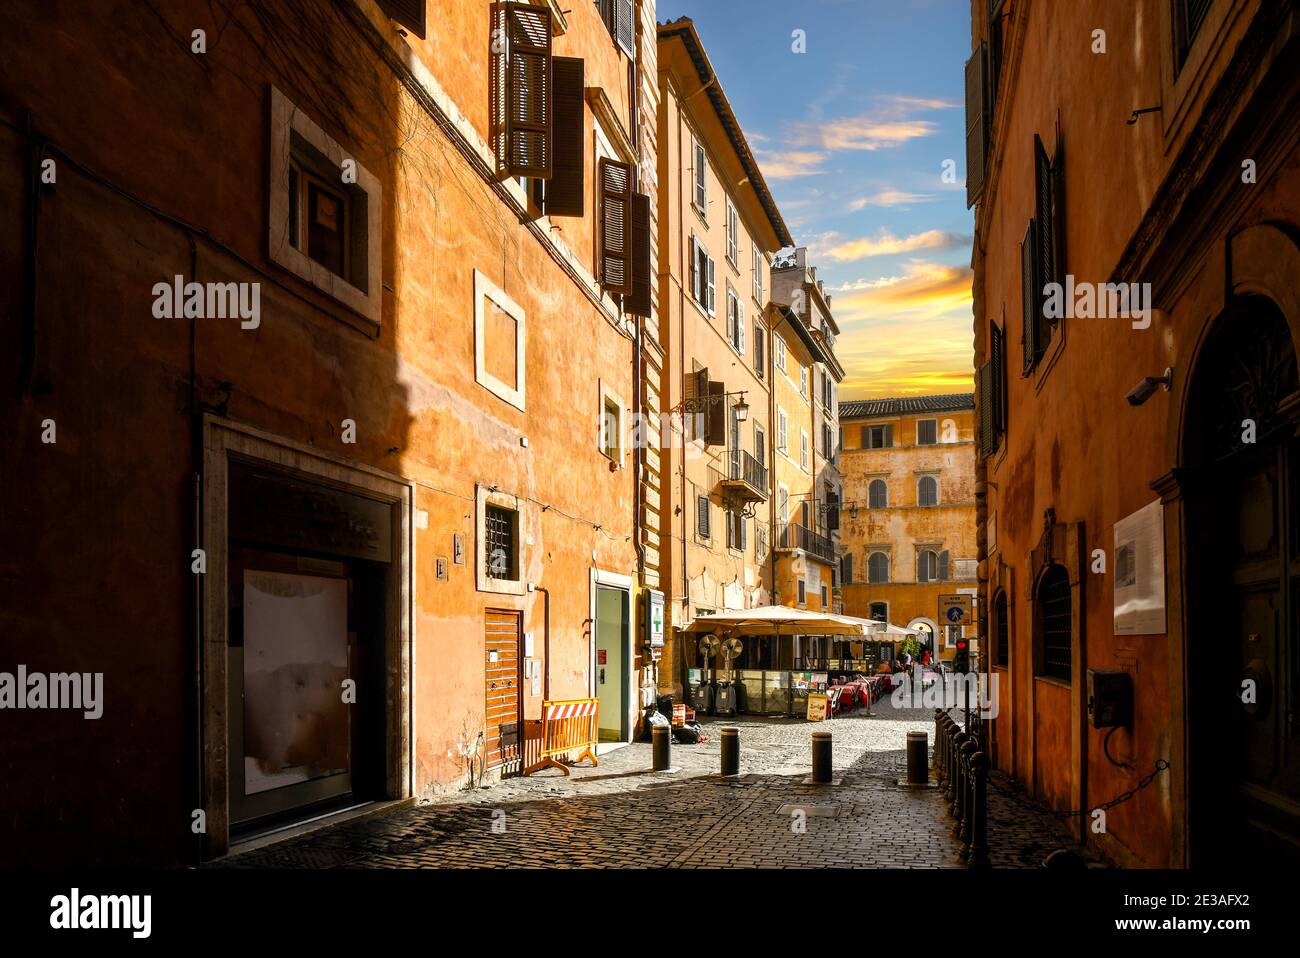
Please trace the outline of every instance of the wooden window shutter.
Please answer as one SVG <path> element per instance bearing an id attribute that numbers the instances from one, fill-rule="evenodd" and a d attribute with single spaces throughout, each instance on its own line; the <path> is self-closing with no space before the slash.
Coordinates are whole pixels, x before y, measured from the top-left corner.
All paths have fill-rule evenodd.
<path id="1" fill-rule="evenodd" d="M 707 496 L 698 496 L 697 501 L 697 523 L 698 533 L 701 538 L 707 539 L 711 537 L 710 526 L 710 503 Z"/>
<path id="2" fill-rule="evenodd" d="M 944 550 L 938 554 L 938 581 L 943 582 L 949 581 L 949 574 L 950 554 L 948 550 Z"/>
<path id="3" fill-rule="evenodd" d="M 996 435 L 1006 431 L 1005 367 L 1005 335 L 1001 327 L 994 324 L 990 326 L 990 362 L 992 366 L 991 405 L 993 429 Z M 996 438 L 993 443 L 996 447 Z"/>
<path id="4" fill-rule="evenodd" d="M 614 22 L 612 31 L 615 41 L 618 45 L 629 58 L 635 59 L 636 54 L 635 45 L 635 0 L 614 0 Z"/>
<path id="5" fill-rule="evenodd" d="M 602 158 L 599 167 L 599 180 L 601 193 L 600 226 L 602 250 L 601 285 L 609 292 L 619 294 L 631 293 L 631 282 L 629 236 L 629 222 L 632 172 L 629 164 Z"/>
<path id="6" fill-rule="evenodd" d="M 764 332 L 762 328 L 756 324 L 755 329 L 754 341 L 755 349 L 755 370 L 760 378 L 765 378 L 765 363 Z"/>
<path id="7" fill-rule="evenodd" d="M 884 446 L 887 448 L 893 448 L 893 425 L 891 424 L 885 426 Z"/>
<path id="8" fill-rule="evenodd" d="M 1021 247 L 1023 332 L 1022 333 L 1023 355 L 1023 371 L 1026 376 L 1033 370 L 1038 356 L 1038 316 L 1041 310 L 1037 296 L 1036 261 L 1035 251 L 1036 243 L 1035 221 L 1030 220 Z"/>
<path id="9" fill-rule="evenodd" d="M 585 112 L 584 61 L 580 58 L 554 57 L 552 61 L 551 112 L 553 127 L 553 162 L 551 178 L 545 184 L 543 211 L 548 216 L 583 216 L 585 191 Z"/>
<path id="10" fill-rule="evenodd" d="M 967 191 L 967 203 L 969 209 L 978 199 L 984 183 L 987 142 L 987 46 L 982 42 L 965 64 L 965 99 Z"/>
<path id="11" fill-rule="evenodd" d="M 425 0 L 378 0 L 379 7 L 392 19 L 423 40 L 426 36 L 426 17 Z"/>
<path id="12" fill-rule="evenodd" d="M 699 301 L 699 283 L 698 268 L 699 260 L 695 235 L 692 233 L 690 237 L 688 248 L 689 252 L 689 259 L 688 268 L 690 288 L 692 297 Z"/>
<path id="13" fill-rule="evenodd" d="M 551 63 L 551 17 L 549 9 L 518 3 L 505 3 L 502 8 L 505 21 L 504 32 L 506 64 L 505 77 L 505 166 L 510 175 L 550 178 L 552 170 Z"/>
<path id="14" fill-rule="evenodd" d="M 650 203 L 647 195 L 636 193 L 631 196 L 630 215 L 630 251 L 631 287 L 630 293 L 624 305 L 628 313 L 649 318 L 651 311 L 651 257 L 650 234 Z"/>
<path id="15" fill-rule="evenodd" d="M 706 254 L 707 262 L 707 289 L 708 299 L 707 306 L 709 315 L 716 315 L 716 286 L 715 263 L 714 259 Z"/>
<path id="16" fill-rule="evenodd" d="M 723 398 L 725 394 L 725 385 L 720 382 L 709 382 L 707 392 L 710 399 L 706 412 L 706 430 L 705 443 L 710 446 L 726 444 L 726 404 Z"/>
<path id="17" fill-rule="evenodd" d="M 1036 301 L 1040 304 L 1037 313 L 1041 322 L 1046 319 L 1042 305 L 1044 298 L 1043 287 L 1048 283 L 1057 281 L 1052 167 L 1040 138 L 1036 133 L 1034 139 L 1036 207 L 1035 219 L 1037 224 L 1036 246 L 1038 283 Z"/>
<path id="18" fill-rule="evenodd" d="M 747 536 L 748 526 L 743 513 L 736 513 L 739 530 L 739 536 L 740 550 L 745 551 L 748 547 Z"/>
<path id="19" fill-rule="evenodd" d="M 991 360 L 979 366 L 977 383 L 979 411 L 979 447 L 981 456 L 990 456 L 996 450 L 996 435 L 994 427 L 993 399 L 994 364 Z"/>
<path id="20" fill-rule="evenodd" d="M 1051 166 L 1053 242 L 1055 281 L 1064 284 L 1066 271 L 1065 248 L 1064 181 L 1064 156 L 1059 127 L 1058 125 L 1054 153 Z"/>

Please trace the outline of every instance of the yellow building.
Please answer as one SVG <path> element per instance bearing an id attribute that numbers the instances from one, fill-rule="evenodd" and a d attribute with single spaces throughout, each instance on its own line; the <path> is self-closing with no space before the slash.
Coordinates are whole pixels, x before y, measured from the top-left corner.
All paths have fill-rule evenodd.
<path id="1" fill-rule="evenodd" d="M 957 635 L 975 635 L 975 629 L 949 626 L 939 621 L 939 596 L 947 594 L 976 594 L 977 560 L 974 480 L 975 434 L 973 394 L 959 394 L 846 402 L 840 407 L 843 438 L 841 465 L 844 479 L 843 544 L 844 611 L 848 614 L 884 620 L 928 634 L 937 657 L 951 657 Z"/>
<path id="2" fill-rule="evenodd" d="M 662 392 L 668 423 L 662 431 L 661 496 L 662 563 L 660 585 L 666 596 L 666 637 L 659 679 L 661 690 L 681 689 L 686 669 L 699 664 L 694 643 L 677 643 L 675 630 L 700 614 L 770 604 L 771 479 L 770 355 L 764 308 L 770 260 L 776 251 L 793 243 L 690 19 L 659 25 L 658 200 L 659 295 L 661 343 L 666 356 Z"/>

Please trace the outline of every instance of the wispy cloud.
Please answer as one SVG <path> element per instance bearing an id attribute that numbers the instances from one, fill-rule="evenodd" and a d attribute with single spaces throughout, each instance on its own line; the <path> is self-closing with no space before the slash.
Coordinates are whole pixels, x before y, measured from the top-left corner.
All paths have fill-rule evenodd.
<path id="1" fill-rule="evenodd" d="M 917 203 L 928 202 L 934 198 L 932 194 L 919 194 L 890 189 L 886 189 L 871 195 L 852 200 L 849 204 L 850 211 L 859 211 L 868 206 L 885 207 L 909 206 Z"/>
<path id="2" fill-rule="evenodd" d="M 876 236 L 857 239 L 847 239 L 837 232 L 823 233 L 810 247 L 817 257 L 843 262 L 850 262 L 885 255 L 895 255 L 928 250 L 950 249 L 970 242 L 970 237 L 947 231 L 931 230 L 900 237 L 883 228 Z"/>
<path id="3" fill-rule="evenodd" d="M 824 172 L 821 165 L 828 157 L 827 152 L 811 150 L 755 150 L 764 178 L 768 180 L 779 180 L 818 175 Z"/>
<path id="4" fill-rule="evenodd" d="M 937 131 L 937 125 L 931 121 L 911 119 L 887 120 L 865 115 L 820 122 L 799 122 L 791 126 L 786 142 L 808 143 L 831 151 L 872 151 L 899 146 L 912 140 L 931 135 Z"/>
<path id="5" fill-rule="evenodd" d="M 836 291 L 835 312 L 843 328 L 857 320 L 897 315 L 901 313 L 921 313 L 930 317 L 968 308 L 972 301 L 971 287 L 972 273 L 968 267 L 959 267 L 923 261 L 911 261 L 902 275 L 857 280 L 843 285 Z"/>

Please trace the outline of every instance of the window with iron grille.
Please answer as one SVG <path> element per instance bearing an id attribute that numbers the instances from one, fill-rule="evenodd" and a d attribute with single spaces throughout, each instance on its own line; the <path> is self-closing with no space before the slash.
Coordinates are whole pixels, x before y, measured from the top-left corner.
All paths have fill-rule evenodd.
<path id="1" fill-rule="evenodd" d="M 517 530 L 518 515 L 516 511 L 492 505 L 486 505 L 484 516 L 484 533 L 486 573 L 490 578 L 511 580 L 518 579 Z"/>
<path id="2" fill-rule="evenodd" d="M 889 558 L 884 552 L 875 552 L 870 555 L 868 561 L 868 579 L 870 583 L 885 583 L 889 581 Z"/>
<path id="3" fill-rule="evenodd" d="M 1009 666 L 1009 641 L 1008 604 L 1006 591 L 999 591 L 994 603 L 996 639 L 995 646 L 995 664 L 1004 667 Z"/>
<path id="4" fill-rule="evenodd" d="M 1072 600 L 1069 574 L 1063 565 L 1051 565 L 1040 579 L 1037 591 L 1036 614 L 1040 653 L 1036 674 L 1070 681 L 1072 677 Z"/>

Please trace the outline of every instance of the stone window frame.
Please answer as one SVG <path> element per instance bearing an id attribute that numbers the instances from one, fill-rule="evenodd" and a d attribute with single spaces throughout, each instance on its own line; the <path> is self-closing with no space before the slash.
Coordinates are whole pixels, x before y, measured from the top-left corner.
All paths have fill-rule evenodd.
<path id="1" fill-rule="evenodd" d="M 475 381 L 499 398 L 522 411 L 526 411 L 526 313 L 515 301 L 484 274 L 475 269 L 473 273 L 474 307 Z M 516 321 L 515 363 L 518 386 L 512 387 L 497 378 L 486 369 L 486 348 L 484 324 L 486 315 L 484 307 L 486 297 Z"/>
<path id="2" fill-rule="evenodd" d="M 620 394 L 614 390 L 606 380 L 600 379 L 598 383 L 599 404 L 597 438 L 597 448 L 603 458 L 610 462 L 615 470 L 621 470 L 626 466 L 629 442 L 629 406 Z M 617 458 L 610 458 L 604 450 L 604 424 L 605 408 L 607 403 L 613 403 L 618 409 Z"/>
<path id="3" fill-rule="evenodd" d="M 271 108 L 269 174 L 268 254 L 272 261 L 378 326 L 382 315 L 382 213 L 383 193 L 380 181 L 275 86 L 270 84 Z M 341 169 L 344 161 L 351 160 L 357 169 L 355 187 L 366 196 L 366 291 L 362 290 L 293 246 L 289 239 L 289 175 L 294 134 L 325 157 L 328 162 Z"/>
<path id="4" fill-rule="evenodd" d="M 475 571 L 477 591 L 497 594 L 524 595 L 527 588 L 527 578 L 524 571 L 527 566 L 527 548 L 531 540 L 527 530 L 526 512 L 523 507 L 524 500 L 514 495 L 488 485 L 475 484 Z M 517 556 L 516 579 L 502 579 L 488 576 L 486 570 L 486 518 L 488 505 L 516 512 L 516 546 Z"/>

